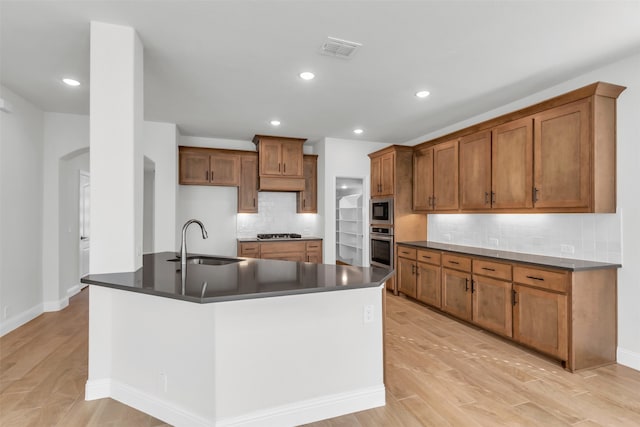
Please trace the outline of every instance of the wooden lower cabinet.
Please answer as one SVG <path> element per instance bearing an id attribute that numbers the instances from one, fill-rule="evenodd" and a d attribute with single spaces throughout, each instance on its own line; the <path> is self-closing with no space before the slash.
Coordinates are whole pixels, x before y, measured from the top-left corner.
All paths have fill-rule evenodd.
<path id="1" fill-rule="evenodd" d="M 520 285 L 514 284 L 513 288 L 514 294 L 513 319 L 513 337 L 516 341 L 563 360 L 567 360 L 568 350 L 567 295 Z"/>
<path id="2" fill-rule="evenodd" d="M 470 291 L 471 285 L 471 273 L 454 270 L 447 268 L 442 268 L 442 310 L 464 320 L 472 321 L 472 295 Z"/>
<path id="3" fill-rule="evenodd" d="M 512 337 L 512 303 L 511 299 L 512 283 L 509 281 L 499 280 L 487 277 L 474 275 L 472 281 L 472 288 L 473 322 L 484 328 L 508 337 Z"/>
<path id="4" fill-rule="evenodd" d="M 240 257 L 294 261 L 299 262 L 322 263 L 322 240 L 308 240 L 306 241 L 254 242 L 239 242 L 237 254 Z"/>
<path id="5" fill-rule="evenodd" d="M 440 252 L 397 244 L 398 262 L 397 269 L 398 291 L 410 297 L 435 307 L 449 314 L 560 360 L 565 368 L 572 371 L 615 363 L 617 347 L 617 269 L 612 267 L 592 268 L 577 271 L 483 258 L 444 251 Z"/>

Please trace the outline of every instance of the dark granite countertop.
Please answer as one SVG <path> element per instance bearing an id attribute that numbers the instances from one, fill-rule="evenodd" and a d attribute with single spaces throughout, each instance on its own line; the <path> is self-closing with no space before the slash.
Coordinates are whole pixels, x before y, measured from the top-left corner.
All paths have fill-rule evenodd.
<path id="1" fill-rule="evenodd" d="M 428 249 L 445 251 L 460 254 L 478 256 L 505 261 L 515 261 L 521 263 L 545 267 L 550 267 L 574 271 L 597 269 L 616 268 L 620 268 L 622 264 L 617 264 L 593 261 L 554 257 L 514 252 L 502 251 L 494 249 L 490 249 L 425 241 L 411 241 L 409 242 L 396 242 L 399 244 Z"/>
<path id="2" fill-rule="evenodd" d="M 177 257 L 172 251 L 143 255 L 143 267 L 135 272 L 129 272 L 102 274 L 92 274 L 80 279 L 84 283 L 129 291 L 199 303 L 206 303 L 257 298 L 373 287 L 378 287 L 393 275 L 393 270 L 375 267 L 366 267 L 344 266 L 261 259 L 223 257 L 242 261 L 225 265 L 210 265 L 188 264 L 183 278 L 180 262 L 170 262 Z M 189 253 L 189 257 L 197 255 Z"/>
<path id="3" fill-rule="evenodd" d="M 238 238 L 237 241 L 240 242 L 280 242 L 301 241 L 318 240 L 322 240 L 322 238 L 313 236 L 303 236 L 300 238 L 289 238 L 267 239 L 258 239 L 257 237 L 243 238 Z"/>

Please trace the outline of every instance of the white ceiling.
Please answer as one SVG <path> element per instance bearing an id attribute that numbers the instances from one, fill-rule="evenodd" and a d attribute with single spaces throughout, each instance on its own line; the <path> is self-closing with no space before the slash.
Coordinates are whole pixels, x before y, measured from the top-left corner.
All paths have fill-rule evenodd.
<path id="1" fill-rule="evenodd" d="M 12 1 L 0 0 L 0 82 L 47 111 L 88 114 L 90 20 L 134 26 L 145 47 L 145 120 L 177 123 L 183 135 L 249 140 L 257 133 L 307 138 L 311 140 L 330 137 L 401 143 L 549 87 L 581 73 L 640 51 L 640 1 L 309 1 L 186 1 Z M 318 51 L 327 36 L 363 43 L 355 57 L 347 61 L 322 55 Z M 81 88 L 68 88 L 59 81 L 64 76 L 74 76 L 82 82 Z M 296 76 L 303 70 L 314 70 L 318 78 L 307 83 Z M 413 95 L 419 89 L 429 90 L 432 96 L 420 100 Z M 283 125 L 273 129 L 268 122 L 277 117 Z M 366 131 L 358 137 L 351 131 L 358 126 Z"/>

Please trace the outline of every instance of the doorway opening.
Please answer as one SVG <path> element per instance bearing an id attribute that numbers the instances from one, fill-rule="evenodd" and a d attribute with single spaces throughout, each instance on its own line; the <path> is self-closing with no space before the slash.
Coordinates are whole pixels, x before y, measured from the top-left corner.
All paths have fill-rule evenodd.
<path id="1" fill-rule="evenodd" d="M 336 263 L 345 265 L 364 266 L 364 230 L 365 222 L 363 204 L 363 196 L 364 178 L 336 177 Z"/>

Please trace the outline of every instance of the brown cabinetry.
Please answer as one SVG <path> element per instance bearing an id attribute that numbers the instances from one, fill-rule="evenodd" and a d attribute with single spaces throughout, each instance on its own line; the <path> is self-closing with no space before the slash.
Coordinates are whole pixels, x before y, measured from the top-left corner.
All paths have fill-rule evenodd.
<path id="1" fill-rule="evenodd" d="M 238 256 L 243 257 L 269 259 L 316 263 L 322 263 L 322 240 L 307 240 L 303 241 L 290 241 L 268 242 L 238 242 Z"/>
<path id="2" fill-rule="evenodd" d="M 180 160 L 179 175 L 179 183 L 184 184 L 232 186 L 239 186 L 240 164 L 240 157 L 237 151 L 189 147 L 179 147 L 179 156 Z"/>
<path id="3" fill-rule="evenodd" d="M 303 146 L 305 139 L 259 135 L 255 135 L 253 141 L 257 147 L 259 158 L 259 190 L 282 191 L 304 191 L 303 160 Z"/>
<path id="4" fill-rule="evenodd" d="M 447 313 L 558 359 L 571 371 L 603 365 L 615 362 L 617 345 L 616 332 L 617 273 L 615 268 L 601 268 L 576 271 L 532 266 L 518 262 L 501 262 L 490 258 L 460 255 L 452 252 L 418 248 L 398 243 L 398 290 L 406 295 L 436 307 Z M 434 278 L 441 268 L 441 282 Z"/>
<path id="5" fill-rule="evenodd" d="M 460 170 L 460 205 L 461 209 L 487 209 L 491 207 L 492 192 L 491 181 L 491 132 L 485 131 L 465 137 L 460 140 L 459 152 Z"/>
<path id="6" fill-rule="evenodd" d="M 378 156 L 371 156 L 371 197 L 386 196 L 392 196 L 394 192 L 395 164 L 395 152 L 387 152 Z"/>
<path id="7" fill-rule="evenodd" d="M 238 213 L 258 213 L 258 160 L 257 153 L 248 153 L 240 155 L 240 181 L 238 189 Z"/>
<path id="8" fill-rule="evenodd" d="M 458 140 L 453 140 L 417 150 L 414 156 L 414 173 L 413 208 L 417 211 L 444 211 L 457 210 L 459 206 L 458 199 Z"/>
<path id="9" fill-rule="evenodd" d="M 317 155 L 304 155 L 303 160 L 303 171 L 305 183 L 304 191 L 297 193 L 297 213 L 317 213 Z"/>

